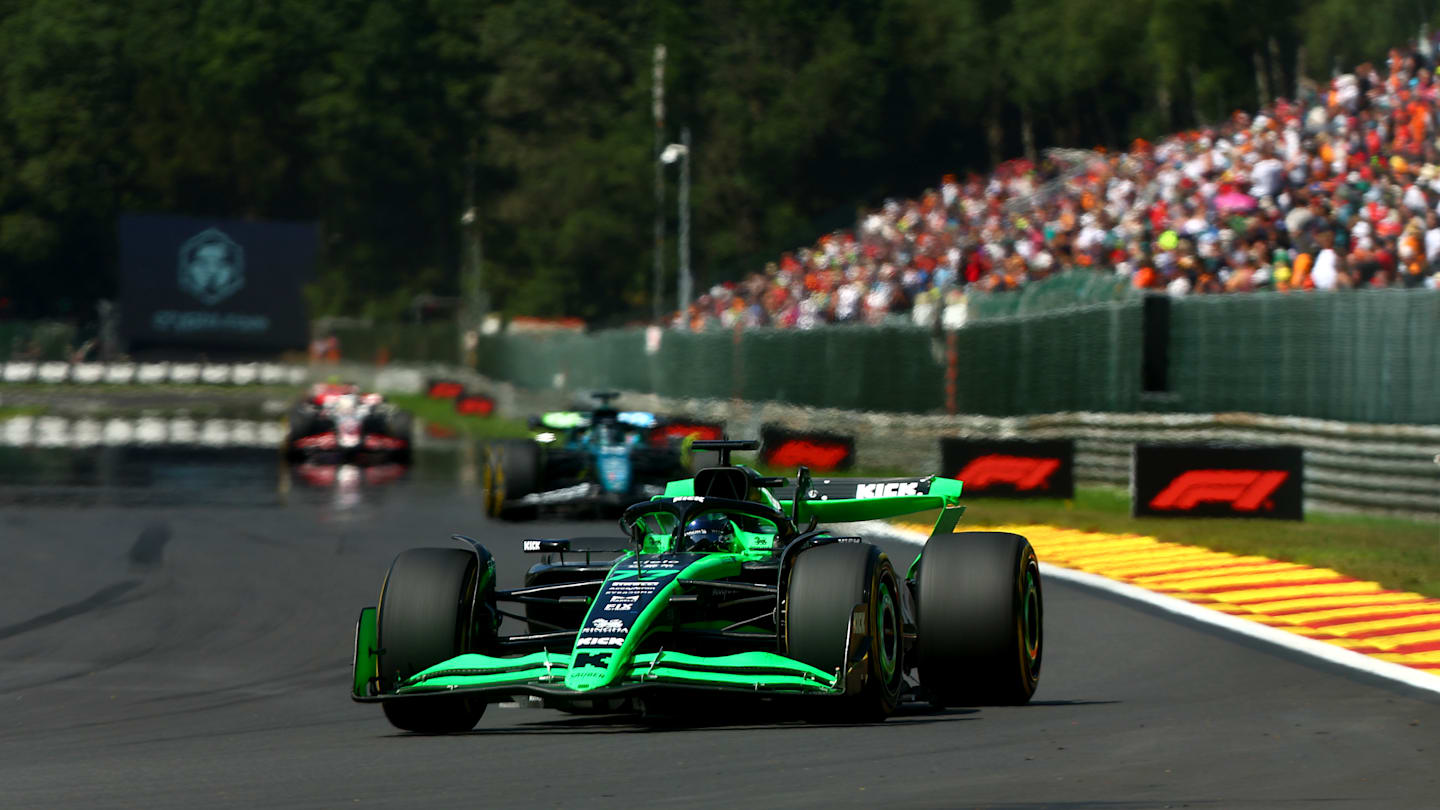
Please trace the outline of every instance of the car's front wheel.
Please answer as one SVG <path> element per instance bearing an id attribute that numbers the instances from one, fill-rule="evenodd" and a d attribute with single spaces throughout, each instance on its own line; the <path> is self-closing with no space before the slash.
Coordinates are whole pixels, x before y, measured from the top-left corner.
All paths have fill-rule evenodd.
<path id="1" fill-rule="evenodd" d="M 382 688 L 389 691 L 424 669 L 463 653 L 483 649 L 493 633 L 488 612 L 477 608 L 476 599 L 485 591 L 476 553 L 460 549 L 422 548 L 402 552 L 391 565 L 382 587 L 378 611 L 379 674 Z M 382 704 L 387 720 L 402 730 L 425 733 L 451 733 L 471 730 L 485 711 L 485 702 L 463 696 L 418 695 L 387 699 Z"/>
<path id="2" fill-rule="evenodd" d="M 785 608 L 785 648 L 789 656 L 827 672 L 837 672 L 843 681 L 847 679 L 846 645 L 855 630 L 865 650 L 850 649 L 851 662 L 863 655 L 858 692 L 844 696 L 831 717 L 848 721 L 882 721 L 896 709 L 903 680 L 903 637 L 898 580 L 889 559 L 877 546 L 861 543 L 829 543 L 800 552 L 789 574 Z M 853 612 L 860 603 L 865 607 L 858 619 Z"/>

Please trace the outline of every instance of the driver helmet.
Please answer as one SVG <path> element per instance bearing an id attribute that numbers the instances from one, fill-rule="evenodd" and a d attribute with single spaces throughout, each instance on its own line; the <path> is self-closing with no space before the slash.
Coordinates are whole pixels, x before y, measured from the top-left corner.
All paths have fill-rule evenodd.
<path id="1" fill-rule="evenodd" d="M 731 548 L 734 535 L 734 529 L 729 519 L 722 514 L 711 513 L 690 520 L 686 525 L 682 534 L 682 549 L 688 551 L 706 552 L 715 551 L 727 551 Z"/>

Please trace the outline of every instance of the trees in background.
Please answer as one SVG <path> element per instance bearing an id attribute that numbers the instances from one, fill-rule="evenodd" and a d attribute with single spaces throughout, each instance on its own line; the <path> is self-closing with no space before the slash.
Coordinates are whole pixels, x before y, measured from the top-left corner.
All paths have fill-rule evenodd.
<path id="1" fill-rule="evenodd" d="M 1298 70 L 1321 80 L 1411 38 L 1434 10 L 1429 0 L 1270 0 L 833 0 L 669 0 L 600 6 L 575 0 L 429 1 L 157 0 L 0 0 L 0 206 L 0 315 L 82 316 L 115 289 L 113 218 L 120 212 L 173 212 L 212 216 L 318 220 L 323 234 L 322 268 L 310 292 L 316 312 L 398 317 L 417 293 L 456 294 L 462 262 L 461 216 L 469 180 L 474 179 L 491 301 L 512 313 L 579 316 L 601 324 L 642 317 L 649 311 L 653 207 L 650 57 L 655 42 L 667 44 L 668 139 L 684 124 L 694 131 L 695 266 L 701 284 L 732 278 L 829 229 L 851 225 L 858 210 L 891 195 L 914 195 L 945 172 L 971 170 L 1049 145 L 1113 145 L 1209 121 L 1295 91 Z"/>

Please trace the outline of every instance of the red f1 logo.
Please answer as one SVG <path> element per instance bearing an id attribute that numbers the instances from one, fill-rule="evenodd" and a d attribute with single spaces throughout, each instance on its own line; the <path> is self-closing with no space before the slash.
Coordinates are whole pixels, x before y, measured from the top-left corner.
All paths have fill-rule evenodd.
<path id="1" fill-rule="evenodd" d="M 1273 470 L 1190 470 L 1174 478 L 1150 503 L 1151 508 L 1165 510 L 1188 510 L 1202 503 L 1228 503 L 1235 511 L 1248 512 L 1255 511 L 1263 506 L 1268 509 L 1267 499 L 1288 477 L 1288 472 Z"/>
<path id="2" fill-rule="evenodd" d="M 724 438 L 723 431 L 720 426 L 707 424 L 674 422 L 662 425 L 652 431 L 652 435 L 657 445 L 664 445 L 669 438 L 685 439 L 693 436 L 697 440 L 716 440 Z"/>
<path id="3" fill-rule="evenodd" d="M 451 381 L 437 381 L 432 383 L 428 391 L 428 398 L 449 399 L 460 396 L 463 392 L 463 387 L 460 383 Z"/>
<path id="4" fill-rule="evenodd" d="M 834 469 L 846 460 L 849 452 L 844 444 L 824 444 L 798 439 L 786 440 L 768 454 L 768 464 L 780 467 L 806 465 L 819 470 Z"/>
<path id="5" fill-rule="evenodd" d="M 974 489 L 983 489 L 995 484 L 1011 484 L 1018 490 L 1030 490 L 1042 487 L 1048 488 L 1048 479 L 1061 463 L 1059 459 L 990 454 L 972 459 L 957 476 L 965 485 Z"/>

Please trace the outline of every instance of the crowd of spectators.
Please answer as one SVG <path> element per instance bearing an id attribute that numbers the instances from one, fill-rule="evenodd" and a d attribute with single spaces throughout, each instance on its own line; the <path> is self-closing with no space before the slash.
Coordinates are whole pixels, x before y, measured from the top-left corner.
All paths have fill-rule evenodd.
<path id="1" fill-rule="evenodd" d="M 1392 50 L 1384 65 L 1365 64 L 1323 86 L 1305 89 L 1299 102 L 1281 99 L 1254 115 L 1238 113 L 1222 124 L 1151 141 L 1137 140 L 1125 152 L 1052 151 L 1040 165 L 1013 159 L 986 176 L 944 177 L 939 187 L 908 201 L 891 200 L 861 218 L 853 232 L 833 232 L 740 281 L 715 286 L 675 319 L 676 327 L 767 326 L 808 328 L 828 323 L 879 323 L 904 317 L 924 324 L 962 309 L 966 292 L 1015 290 L 1061 272 L 1079 270 L 1111 275 L 1116 284 L 1178 296 L 1271 290 L 1320 292 L 1351 288 L 1440 287 L 1440 74 L 1434 41 L 1424 41 L 1414 50 Z"/>

